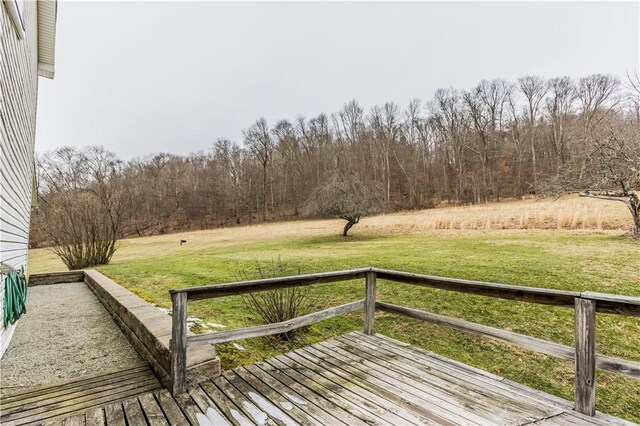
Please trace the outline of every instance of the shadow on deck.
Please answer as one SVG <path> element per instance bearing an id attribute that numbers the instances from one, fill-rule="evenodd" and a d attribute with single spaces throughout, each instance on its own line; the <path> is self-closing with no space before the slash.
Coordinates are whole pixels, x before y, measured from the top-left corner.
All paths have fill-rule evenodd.
<path id="1" fill-rule="evenodd" d="M 187 393 L 175 399 L 164 389 L 145 393 L 65 418 L 53 409 L 37 418 L 24 417 L 20 420 L 1 422 L 7 425 L 38 423 L 64 425 L 269 425 L 426 425 L 566 425 L 584 424 L 594 425 L 632 424 L 623 420 L 600 413 L 591 417 L 574 412 L 570 402 L 378 334 L 366 335 L 360 332 L 355 332 L 233 370 L 189 388 Z M 99 399 L 100 389 L 85 387 L 84 399 L 90 404 L 92 395 Z M 57 403 L 50 403 L 53 408 L 64 402 L 64 396 L 58 396 Z"/>

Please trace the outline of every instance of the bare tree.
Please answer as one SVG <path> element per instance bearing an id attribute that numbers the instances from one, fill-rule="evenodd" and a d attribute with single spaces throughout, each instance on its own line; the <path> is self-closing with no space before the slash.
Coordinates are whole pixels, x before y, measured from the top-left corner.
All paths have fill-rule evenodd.
<path id="1" fill-rule="evenodd" d="M 526 76 L 518 79 L 518 86 L 526 101 L 526 114 L 527 136 L 529 143 L 531 154 L 533 183 L 532 185 L 534 193 L 537 189 L 538 173 L 536 137 L 537 122 L 542 102 L 547 92 L 547 85 L 543 78 L 536 76 Z"/>
<path id="2" fill-rule="evenodd" d="M 346 221 L 342 235 L 346 237 L 348 232 L 362 217 L 380 212 L 384 207 L 384 203 L 379 196 L 380 191 L 372 185 L 365 184 L 356 177 L 346 177 L 336 173 L 326 184 L 314 190 L 307 203 L 306 211 L 309 216 L 324 217 L 333 217 L 342 219 Z"/>
<path id="3" fill-rule="evenodd" d="M 580 196 L 624 202 L 632 217 L 632 226 L 629 234 L 636 238 L 640 237 L 640 198 L 634 189 L 640 187 L 640 129 L 636 126 L 616 121 L 607 125 L 605 129 L 599 133 L 594 142 L 593 150 L 588 155 L 589 160 L 588 172 L 581 177 L 580 182 L 588 182 L 592 188 L 580 192 Z"/>
<path id="4" fill-rule="evenodd" d="M 266 120 L 264 118 L 260 118 L 248 129 L 243 132 L 246 146 L 259 162 L 262 167 L 262 218 L 265 222 L 267 218 L 267 173 L 270 161 L 272 157 L 274 146 Z"/>
<path id="5" fill-rule="evenodd" d="M 618 175 L 599 167 L 601 157 L 605 164 L 613 162 L 620 168 L 622 155 L 634 144 L 634 131 L 640 127 L 640 80 L 637 73 L 629 75 L 627 84 L 621 85 L 615 77 L 596 74 L 577 79 L 524 76 L 513 85 L 501 79 L 483 80 L 467 92 L 454 89 L 439 89 L 427 103 L 415 99 L 402 111 L 394 102 L 375 107 L 366 116 L 356 100 L 351 100 L 335 113 L 322 113 L 309 119 L 279 120 L 271 129 L 262 118 L 244 132 L 244 144 L 220 138 L 209 151 L 187 155 L 157 154 L 118 164 L 115 175 L 108 182 L 118 182 L 130 192 L 134 205 L 126 217 L 133 236 L 238 224 L 245 221 L 296 218 L 310 195 L 333 180 L 335 171 L 344 176 L 358 176 L 361 181 L 380 189 L 381 196 L 394 209 L 425 208 L 442 202 L 467 203 L 493 201 L 544 191 L 582 190 L 624 192 L 611 176 Z M 54 168 L 46 170 L 51 174 L 50 186 L 43 182 L 43 199 L 50 200 L 70 194 L 65 183 L 86 189 L 85 181 L 92 181 L 91 190 L 104 195 L 104 189 L 84 172 L 93 160 L 87 157 L 81 163 L 57 172 Z M 31 245 L 46 244 L 41 217 L 36 217 L 30 239 Z M 640 188 L 634 180 L 625 178 L 626 193 L 636 193 Z M 625 141 L 621 153 L 613 155 L 616 141 Z M 43 204 L 42 212 L 52 212 Z"/>
<path id="6" fill-rule="evenodd" d="M 567 159 L 567 149 L 570 141 L 571 133 L 571 128 L 568 122 L 573 118 L 572 114 L 574 110 L 574 102 L 577 96 L 575 86 L 573 80 L 568 77 L 549 79 L 548 86 L 548 95 L 546 99 L 545 106 L 550 129 L 549 136 L 550 144 L 553 150 L 553 157 L 556 161 L 556 173 L 559 174 Z"/>
<path id="7" fill-rule="evenodd" d="M 39 173 L 42 184 L 42 225 L 44 233 L 54 251 L 62 260 L 69 269 L 80 269 L 91 266 L 109 263 L 117 247 L 117 241 L 123 233 L 130 199 L 121 178 L 121 162 L 111 153 L 99 147 L 91 147 L 82 151 L 67 146 L 45 156 L 39 163 Z"/>

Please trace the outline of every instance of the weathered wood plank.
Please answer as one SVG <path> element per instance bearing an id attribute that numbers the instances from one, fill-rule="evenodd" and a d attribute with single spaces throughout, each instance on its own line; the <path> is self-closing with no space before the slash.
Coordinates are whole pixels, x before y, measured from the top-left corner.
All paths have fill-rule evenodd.
<path id="1" fill-rule="evenodd" d="M 365 305 L 364 328 L 364 334 L 373 334 L 374 330 L 376 303 L 376 272 L 372 271 L 366 273 L 365 284 Z"/>
<path id="2" fill-rule="evenodd" d="M 484 389 L 488 392 L 495 392 L 502 395 L 529 398 L 549 405 L 560 406 L 559 400 L 565 403 L 564 408 L 573 407 L 571 402 L 543 393 L 538 394 L 525 391 L 525 386 L 515 387 L 507 380 L 501 377 L 485 371 L 438 355 L 379 334 L 372 336 L 354 336 L 350 334 L 339 337 L 351 341 L 358 340 L 376 347 L 383 347 L 394 356 L 398 356 L 402 361 L 423 370 L 425 375 L 433 375 L 445 380 L 457 382 L 461 381 L 473 384 L 478 389 Z M 544 394 L 549 398 L 543 398 Z"/>
<path id="3" fill-rule="evenodd" d="M 260 389 L 264 395 L 269 395 L 269 399 L 284 408 L 288 405 L 293 405 L 292 410 L 302 413 L 308 418 L 313 419 L 321 424 L 344 425 L 355 425 L 355 423 L 350 423 L 339 420 L 338 418 L 321 409 L 294 390 L 288 387 L 265 372 L 254 366 L 248 366 L 234 370 L 234 371 L 255 389 Z M 353 422 L 360 423 L 357 418 L 352 418 Z M 247 367 L 255 367 L 250 369 Z"/>
<path id="4" fill-rule="evenodd" d="M 579 297 L 581 293 L 550 289 L 511 285 L 490 283 L 477 281 L 447 278 L 374 268 L 378 275 L 378 279 L 383 279 L 432 288 L 513 300 L 566 307 L 573 307 L 575 297 Z"/>
<path id="5" fill-rule="evenodd" d="M 104 409 L 105 413 L 105 417 L 107 426 L 126 426 L 125 414 L 121 403 L 115 403 L 107 405 Z"/>
<path id="6" fill-rule="evenodd" d="M 371 270 L 371 268 L 360 268 L 348 270 L 309 274 L 285 277 L 254 280 L 207 286 L 193 287 L 181 289 L 171 290 L 171 294 L 178 293 L 187 293 L 189 300 L 194 300 L 220 297 L 272 290 L 291 287 L 305 286 L 324 283 L 328 283 L 363 278 L 366 272 Z"/>
<path id="7" fill-rule="evenodd" d="M 299 385 L 307 388 L 354 416 L 360 419 L 364 422 L 370 425 L 393 425 L 393 423 L 383 419 L 367 408 L 367 404 L 358 404 L 351 398 L 348 392 L 340 392 L 342 388 L 330 381 L 303 368 L 295 369 L 275 358 L 271 358 L 262 363 L 258 363 L 263 370 L 280 379 L 280 375 L 287 376 Z M 288 384 L 293 389 L 294 385 Z M 374 407 L 373 411 L 377 411 Z"/>
<path id="8" fill-rule="evenodd" d="M 146 420 L 138 399 L 135 397 L 123 401 L 123 407 L 125 414 L 126 419 L 128 426 L 146 426 L 147 424 Z"/>
<path id="9" fill-rule="evenodd" d="M 147 393 L 142 395 L 138 396 L 138 400 L 146 418 L 149 425 L 152 426 L 168 426 L 169 424 L 166 419 L 164 415 L 160 406 L 154 397 L 153 393 Z"/>
<path id="10" fill-rule="evenodd" d="M 172 393 L 175 396 L 185 393 L 186 389 L 186 368 L 187 362 L 186 358 L 187 338 L 187 293 L 171 293 L 173 310 L 172 311 L 172 328 L 171 351 L 171 369 Z"/>
<path id="11" fill-rule="evenodd" d="M 352 414 L 341 406 L 331 401 L 331 397 L 327 397 L 327 393 L 315 392 L 313 389 L 298 382 L 289 376 L 279 371 L 272 365 L 262 362 L 261 362 L 244 367 L 249 371 L 256 376 L 261 378 L 264 382 L 269 383 L 271 387 L 282 392 L 284 395 L 304 409 L 316 414 L 315 406 L 324 413 L 340 419 L 343 422 L 351 426 L 366 426 L 368 423 Z M 330 420 L 327 424 L 334 424 Z M 340 422 L 336 420 L 336 425 Z M 323 418 L 324 414 L 320 414 Z"/>
<path id="12" fill-rule="evenodd" d="M 595 328 L 596 302 L 591 300 L 576 298 L 575 303 L 575 410 L 581 413 L 591 416 L 595 415 L 595 399 L 596 395 L 595 376 L 596 357 L 595 350 Z"/>
<path id="13" fill-rule="evenodd" d="M 243 368 L 233 369 L 234 377 L 227 374 L 225 375 L 238 389 L 253 400 L 257 402 L 260 407 L 264 409 L 269 406 L 263 401 L 258 400 L 262 398 L 291 418 L 298 424 L 303 425 L 310 425 L 319 423 L 314 416 L 309 414 L 300 408 L 297 404 L 293 403 L 281 394 L 270 387 Z M 333 424 L 341 424 L 338 420 L 333 419 Z M 254 394 L 259 395 L 257 398 Z"/>
<path id="14" fill-rule="evenodd" d="M 215 344 L 256 337 L 273 335 L 283 333 L 321 321 L 352 312 L 360 310 L 364 307 L 364 300 L 358 301 L 327 309 L 295 318 L 291 320 L 275 323 L 217 332 L 213 332 L 187 337 L 187 346 L 200 345 Z"/>
<path id="15" fill-rule="evenodd" d="M 636 297 L 621 295 L 603 293 L 593 292 L 582 292 L 580 298 L 596 301 L 596 312 L 613 313 L 628 316 L 640 316 L 640 297 Z"/>
<path id="16" fill-rule="evenodd" d="M 313 362 L 293 351 L 275 358 L 316 381 L 328 387 L 334 392 L 346 396 L 352 401 L 384 420 L 393 424 L 409 424 L 420 425 L 427 420 L 412 412 L 396 402 L 381 397 L 373 387 L 368 385 L 358 377 L 338 371 L 333 371 L 319 363 Z"/>
<path id="17" fill-rule="evenodd" d="M 311 419 L 293 405 L 275 396 L 273 392 L 270 391 L 268 387 L 261 385 L 259 381 L 252 382 L 259 387 L 254 387 L 234 372 L 225 372 L 224 376 L 243 396 L 254 403 L 257 407 L 265 412 L 279 423 L 289 426 L 303 425 L 310 425 L 314 424 Z M 276 402 L 271 399 L 276 397 Z M 281 406 L 280 402 L 285 402 Z"/>
<path id="18" fill-rule="evenodd" d="M 383 380 L 387 380 L 386 376 L 407 383 L 406 389 L 417 389 L 448 401 L 454 401 L 457 406 L 463 407 L 488 420 L 482 422 L 496 422 L 500 424 L 521 424 L 554 414 L 561 411 L 553 406 L 540 403 L 529 398 L 503 392 L 497 392 L 488 386 L 477 386 L 477 382 L 444 375 L 433 374 L 431 370 L 422 369 L 409 360 L 404 359 L 390 355 L 386 349 L 378 348 L 344 339 L 334 339 L 313 347 L 323 347 L 322 351 L 355 360 L 364 359 L 357 367 L 365 371 L 375 371 Z"/>
<path id="19" fill-rule="evenodd" d="M 71 400 L 64 400 L 45 405 L 38 406 L 32 409 L 15 412 L 6 416 L 2 414 L 2 424 L 10 424 L 14 421 L 23 422 L 27 419 L 30 421 L 38 421 L 62 415 L 70 415 L 78 411 L 110 403 L 111 402 L 125 399 L 138 394 L 158 389 L 160 386 L 156 378 L 141 382 L 135 382 L 94 393 L 79 396 Z"/>
<path id="20" fill-rule="evenodd" d="M 54 419 L 52 420 L 47 420 L 40 424 L 43 426 L 64 426 L 64 419 Z"/>
<path id="21" fill-rule="evenodd" d="M 475 380 L 482 386 L 486 386 L 489 391 L 501 392 L 507 395 L 520 395 L 542 404 L 552 405 L 569 412 L 579 414 L 573 411 L 573 402 L 543 392 L 512 381 L 488 372 L 436 354 L 380 334 L 368 336 L 358 332 L 353 332 L 338 338 L 357 339 L 363 341 L 370 341 L 372 345 L 380 347 L 397 354 L 408 360 L 415 361 L 417 365 L 423 365 L 427 373 L 437 374 L 444 378 L 459 377 L 464 380 Z M 631 426 L 635 424 L 597 411 L 596 417 L 592 419 L 603 425 L 618 425 Z"/>
<path id="22" fill-rule="evenodd" d="M 64 421 L 64 426 L 84 426 L 85 424 L 85 415 L 83 414 L 78 414 L 80 415 L 76 415 L 66 418 Z"/>
<path id="23" fill-rule="evenodd" d="M 86 424 L 93 426 L 105 426 L 105 418 L 104 409 L 101 407 L 97 407 L 89 410 L 85 413 Z"/>
<path id="24" fill-rule="evenodd" d="M 218 425 L 223 426 L 231 424 L 217 407 L 215 403 L 204 391 L 200 386 L 192 386 L 189 390 L 189 395 L 202 413 L 196 413 L 195 415 L 198 425 Z"/>
<path id="25" fill-rule="evenodd" d="M 126 386 L 144 384 L 157 383 L 159 388 L 159 383 L 153 374 L 149 372 L 150 373 L 142 375 L 120 376 L 97 382 L 89 383 L 82 386 L 46 394 L 31 398 L 25 398 L 23 405 L 18 401 L 13 402 L 6 407 L 2 405 L 2 417 L 4 418 L 12 414 L 20 412 L 25 412 L 43 407 L 51 406 L 62 403 L 66 401 L 77 401 L 82 398 L 89 397 L 96 394 L 102 395 L 119 390 Z"/>
<path id="26" fill-rule="evenodd" d="M 165 415 L 166 419 L 171 426 L 177 426 L 189 424 L 187 419 L 175 401 L 170 394 L 166 389 L 163 389 L 154 393 L 154 394 Z"/>
<path id="27" fill-rule="evenodd" d="M 55 272 L 34 274 L 29 274 L 28 281 L 28 286 L 30 287 L 44 285 L 48 285 L 80 282 L 84 281 L 84 271 L 80 270 L 76 270 L 72 271 Z"/>
<path id="28" fill-rule="evenodd" d="M 211 381 L 206 381 L 199 384 L 202 389 L 210 399 L 216 402 L 217 407 L 232 424 L 238 426 L 242 426 L 253 425 L 252 421 L 240 411 L 238 407 Z"/>
<path id="29" fill-rule="evenodd" d="M 326 347 L 314 346 L 305 348 L 298 352 L 312 362 L 318 363 L 325 368 L 341 376 L 357 378 L 358 385 L 364 386 L 381 397 L 399 405 L 420 417 L 420 423 L 445 425 L 472 424 L 499 425 L 489 416 L 483 416 L 476 414 L 476 409 L 483 409 L 480 403 L 476 403 L 470 398 L 462 398 L 456 401 L 453 395 L 448 395 L 437 389 L 422 384 L 385 366 L 381 367 L 361 357 L 348 354 L 328 341 Z M 472 409 L 473 413 L 460 413 L 457 404 L 464 404 Z"/>
<path id="30" fill-rule="evenodd" d="M 175 399 L 178 404 L 187 418 L 189 423 L 196 425 L 198 424 L 198 419 L 197 421 L 198 414 L 202 414 L 202 412 L 198 406 L 189 393 L 185 393 L 175 397 Z"/>
<path id="31" fill-rule="evenodd" d="M 43 400 L 50 400 L 56 397 L 75 393 L 89 389 L 94 389 L 100 386 L 105 386 L 114 383 L 126 381 L 135 378 L 141 379 L 155 377 L 147 366 L 139 370 L 131 371 L 127 370 L 122 372 L 114 373 L 113 375 L 88 379 L 82 379 L 75 382 L 69 381 L 59 386 L 49 386 L 36 391 L 29 391 L 21 393 L 5 398 L 3 397 L 0 403 L 0 409 L 3 414 L 8 414 L 12 408 L 19 407 L 23 407 L 27 404 Z"/>
<path id="32" fill-rule="evenodd" d="M 560 358 L 570 360 L 575 360 L 575 349 L 572 347 L 525 335 L 467 321 L 382 302 L 377 302 L 376 306 L 379 310 L 411 317 L 430 323 L 455 329 L 464 332 L 469 333 L 515 345 L 534 351 Z M 596 367 L 602 370 L 616 373 L 635 378 L 640 378 L 640 363 L 604 355 L 596 354 Z"/>
<path id="33" fill-rule="evenodd" d="M 278 419 L 270 416 L 267 412 L 260 408 L 253 402 L 247 398 L 230 383 L 223 375 L 212 380 L 215 385 L 225 394 L 227 398 L 234 402 L 243 414 L 249 418 L 253 423 L 260 424 L 274 423 L 282 426 L 285 424 Z"/>

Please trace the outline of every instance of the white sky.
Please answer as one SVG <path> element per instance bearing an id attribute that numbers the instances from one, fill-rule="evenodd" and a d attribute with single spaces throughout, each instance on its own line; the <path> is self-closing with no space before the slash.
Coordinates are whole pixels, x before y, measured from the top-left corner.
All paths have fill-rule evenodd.
<path id="1" fill-rule="evenodd" d="M 55 80 L 40 79 L 36 150 L 41 152 L 63 145 L 103 145 L 125 159 L 159 152 L 186 153 L 209 149 L 216 137 L 227 137 L 240 141 L 241 130 L 263 115 L 271 124 L 278 119 L 338 111 L 347 100 L 356 99 L 366 108 L 391 100 L 405 106 L 413 97 L 428 100 L 439 87 L 469 88 L 482 80 L 499 77 L 511 80 L 526 74 L 578 77 L 593 73 L 609 73 L 623 76 L 640 65 L 640 11 L 639 2 L 530 2 L 308 3 L 120 2 L 81 2 L 59 1 Z"/>

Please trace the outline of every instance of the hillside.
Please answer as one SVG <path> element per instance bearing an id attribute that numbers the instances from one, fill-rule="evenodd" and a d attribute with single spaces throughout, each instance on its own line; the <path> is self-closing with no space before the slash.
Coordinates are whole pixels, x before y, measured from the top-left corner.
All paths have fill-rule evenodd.
<path id="1" fill-rule="evenodd" d="M 628 224 L 623 204 L 571 198 L 557 201 L 525 201 L 467 207 L 445 208 L 364 218 L 352 231 L 353 235 L 347 238 L 340 236 L 341 222 L 336 220 L 286 222 L 156 236 L 123 240 L 111 263 L 97 268 L 145 299 L 164 308 L 170 308 L 168 289 L 226 282 L 257 276 L 256 267 L 284 263 L 280 274 L 334 270 L 366 266 L 374 266 L 435 275 L 579 291 L 587 290 L 640 296 L 640 244 L 623 236 Z M 375 325 L 379 332 L 568 399 L 573 397 L 573 367 L 571 363 L 409 319 L 381 313 Z M 385 301 L 502 328 L 569 345 L 573 344 L 573 316 L 570 310 L 406 286 L 382 281 L 379 286 L 378 299 Z M 239 346 L 224 344 L 217 347 L 225 369 L 252 362 L 363 327 L 361 314 L 353 314 L 315 324 L 301 339 L 284 346 L 263 338 L 241 341 Z M 640 320 L 609 315 L 598 315 L 598 352 L 640 362 L 637 338 Z M 598 409 L 640 422 L 640 395 L 633 380 L 610 374 L 600 374 L 598 378 Z M 240 296 L 190 303 L 189 315 L 207 323 L 231 328 L 257 324 L 259 319 L 249 310 Z M 364 286 L 360 281 L 314 287 L 310 294 L 313 311 L 363 298 Z M 30 273 L 63 269 L 61 262 L 44 248 L 30 251 Z"/>

